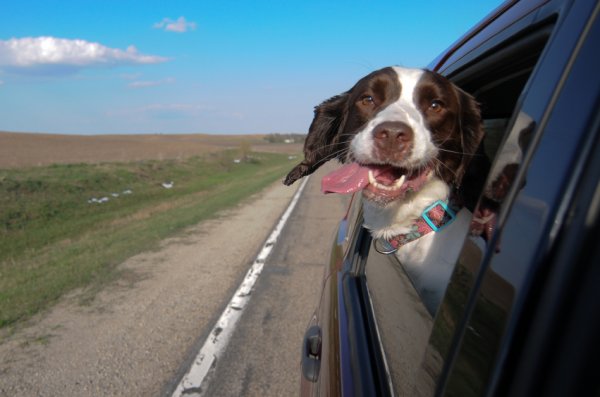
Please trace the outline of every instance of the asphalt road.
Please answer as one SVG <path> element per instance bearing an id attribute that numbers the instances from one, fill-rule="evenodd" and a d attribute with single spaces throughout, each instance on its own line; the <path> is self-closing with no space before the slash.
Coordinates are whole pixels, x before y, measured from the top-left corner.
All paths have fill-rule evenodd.
<path id="1" fill-rule="evenodd" d="M 324 196 L 320 191 L 320 180 L 325 171 L 331 170 L 332 166 L 326 166 L 311 177 L 295 210 L 290 218 L 257 283 L 250 302 L 221 361 L 217 363 L 214 373 L 208 380 L 208 387 L 202 395 L 207 396 L 296 396 L 299 391 L 301 343 L 306 326 L 316 306 L 321 287 L 324 265 L 328 259 L 338 223 L 344 213 L 348 201 L 347 197 L 332 195 Z"/>

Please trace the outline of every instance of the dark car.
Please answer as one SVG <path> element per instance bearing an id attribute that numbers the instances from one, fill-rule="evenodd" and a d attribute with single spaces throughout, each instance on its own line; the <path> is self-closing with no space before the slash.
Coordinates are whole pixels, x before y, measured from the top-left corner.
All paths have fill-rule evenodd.
<path id="1" fill-rule="evenodd" d="M 430 305 L 395 256 L 378 252 L 367 230 L 362 227 L 361 194 L 356 194 L 340 226 L 325 273 L 322 294 L 302 346 L 302 395 L 385 396 L 600 396 L 600 377 L 596 375 L 600 351 L 600 247 L 598 215 L 600 211 L 600 37 L 599 2 L 594 0 L 511 1 L 502 5 L 429 66 L 475 97 L 481 105 L 486 136 L 471 166 L 489 169 L 484 179 L 471 178 L 466 188 L 474 198 L 469 208 L 486 222 L 473 222 L 469 235 L 456 241 L 462 248 L 440 304 Z"/>

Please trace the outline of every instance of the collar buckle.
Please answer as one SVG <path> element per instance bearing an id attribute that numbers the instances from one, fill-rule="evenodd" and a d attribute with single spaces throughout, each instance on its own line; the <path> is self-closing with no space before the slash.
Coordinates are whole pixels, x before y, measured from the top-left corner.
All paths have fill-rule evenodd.
<path id="1" fill-rule="evenodd" d="M 446 202 L 441 200 L 438 200 L 425 209 L 422 214 L 422 217 L 430 228 L 435 232 L 437 232 L 441 230 L 453 222 L 456 217 L 455 212 L 450 208 Z M 436 210 L 439 205 L 443 211 L 440 218 L 439 214 L 435 220 L 438 221 L 438 225 L 432 220 L 430 216 L 430 212 Z M 441 212 L 440 209 L 436 211 Z M 432 217 L 434 214 L 431 214 Z"/>

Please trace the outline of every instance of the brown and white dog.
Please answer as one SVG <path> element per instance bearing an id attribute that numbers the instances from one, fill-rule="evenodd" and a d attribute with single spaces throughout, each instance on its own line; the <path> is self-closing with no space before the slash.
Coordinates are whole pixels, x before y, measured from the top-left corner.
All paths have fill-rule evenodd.
<path id="1" fill-rule="evenodd" d="M 471 220 L 471 214 L 467 209 L 451 210 L 462 201 L 457 195 L 468 164 L 475 153 L 483 134 L 479 108 L 474 99 L 438 74 L 427 70 L 396 67 L 388 67 L 372 73 L 358 81 L 350 90 L 327 100 L 315 108 L 315 113 L 304 147 L 305 159 L 288 174 L 284 182 L 286 186 L 313 172 L 327 160 L 336 158 L 346 165 L 323 178 L 322 188 L 325 193 L 351 193 L 363 191 L 364 227 L 369 229 L 373 237 L 396 254 L 422 295 L 429 295 L 432 307 L 436 307 L 444 290 Z"/>

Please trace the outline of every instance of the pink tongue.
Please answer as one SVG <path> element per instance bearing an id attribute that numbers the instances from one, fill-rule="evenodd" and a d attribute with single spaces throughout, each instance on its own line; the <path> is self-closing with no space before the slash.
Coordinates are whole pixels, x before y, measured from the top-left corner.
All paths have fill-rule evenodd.
<path id="1" fill-rule="evenodd" d="M 323 193 L 337 193 L 346 194 L 355 192 L 361 190 L 369 184 L 369 168 L 356 163 L 351 163 L 345 165 L 338 169 L 328 174 L 322 178 L 321 189 Z"/>

